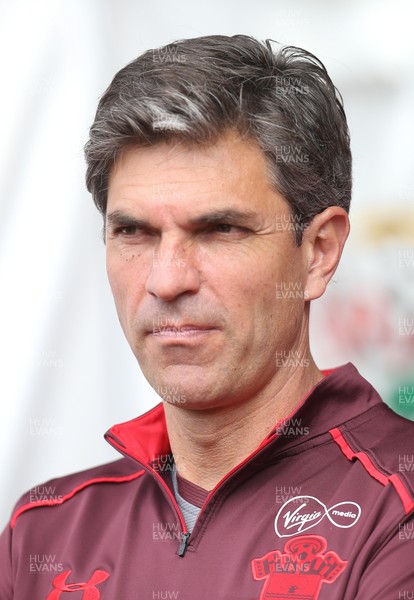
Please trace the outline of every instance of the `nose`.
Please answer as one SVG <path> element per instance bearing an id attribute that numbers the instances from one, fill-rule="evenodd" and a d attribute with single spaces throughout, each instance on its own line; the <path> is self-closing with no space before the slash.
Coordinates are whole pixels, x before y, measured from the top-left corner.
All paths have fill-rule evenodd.
<path id="1" fill-rule="evenodd" d="M 184 248 L 182 243 L 174 242 L 159 243 L 153 254 L 151 268 L 146 283 L 146 288 L 147 292 L 161 300 L 166 301 L 172 301 L 181 295 L 187 293 L 195 293 L 199 290 L 200 284 L 200 275 L 198 270 L 194 263 L 194 258 L 189 248 Z"/>

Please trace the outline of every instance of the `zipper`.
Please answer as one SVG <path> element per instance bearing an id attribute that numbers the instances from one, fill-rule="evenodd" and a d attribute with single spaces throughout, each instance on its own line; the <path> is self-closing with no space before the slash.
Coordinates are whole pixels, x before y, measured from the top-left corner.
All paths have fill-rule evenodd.
<path id="1" fill-rule="evenodd" d="M 168 486 L 160 475 L 154 470 L 149 467 L 146 467 L 151 474 L 155 475 L 165 490 L 166 490 L 172 504 L 179 519 L 181 526 L 181 540 L 180 545 L 178 551 L 178 555 L 183 558 L 187 550 L 189 544 L 190 534 L 175 497 Z"/>
<path id="2" fill-rule="evenodd" d="M 190 536 L 190 532 L 183 533 L 185 532 L 181 533 L 181 541 L 180 546 L 178 551 L 178 555 L 183 558 L 185 554 L 188 546 Z"/>
<path id="3" fill-rule="evenodd" d="M 117 450 L 125 456 L 132 459 L 143 467 L 148 472 L 156 478 L 167 493 L 169 499 L 175 511 L 181 525 L 181 538 L 178 550 L 178 556 L 184 557 L 188 548 L 191 534 L 188 530 L 180 509 L 173 493 L 160 475 L 156 471 L 133 456 L 129 455 L 115 437 L 109 434 L 106 438 Z M 264 440 L 260 446 L 222 478 L 210 492 L 200 511 L 200 515 L 211 499 L 223 484 L 234 475 L 247 463 L 258 454 L 276 438 L 280 436 L 274 433 Z"/>
<path id="4" fill-rule="evenodd" d="M 109 434 L 106 438 L 118 451 L 128 458 L 132 458 L 136 462 L 141 465 L 144 469 L 156 478 L 167 493 L 167 495 L 178 517 L 181 527 L 181 539 L 178 551 L 179 557 L 184 557 L 189 544 L 190 534 L 175 497 L 168 486 L 160 475 L 153 469 L 147 465 L 137 460 L 134 456 L 130 456 L 119 443 L 117 439 Z"/>

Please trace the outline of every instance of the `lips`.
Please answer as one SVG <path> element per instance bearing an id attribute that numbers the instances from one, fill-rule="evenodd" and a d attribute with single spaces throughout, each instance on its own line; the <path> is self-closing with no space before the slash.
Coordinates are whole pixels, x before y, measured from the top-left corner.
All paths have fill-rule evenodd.
<path id="1" fill-rule="evenodd" d="M 154 325 L 151 331 L 148 331 L 149 334 L 161 336 L 176 336 L 174 337 L 180 336 L 184 337 L 197 334 L 206 332 L 215 329 L 214 327 L 209 325 L 189 324 L 182 324 L 172 323 L 170 324 L 165 324 L 161 326 Z"/>

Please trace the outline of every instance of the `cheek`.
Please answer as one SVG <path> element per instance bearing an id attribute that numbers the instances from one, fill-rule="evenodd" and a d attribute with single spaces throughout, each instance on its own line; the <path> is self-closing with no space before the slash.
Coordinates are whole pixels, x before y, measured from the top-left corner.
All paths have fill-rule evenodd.
<path id="1" fill-rule="evenodd" d="M 273 335 L 275 330 L 286 332 L 297 327 L 299 321 L 304 308 L 304 282 L 303 274 L 298 259 L 286 252 L 284 257 L 275 252 L 272 261 L 267 260 L 256 268 L 249 278 L 251 287 L 251 301 L 257 312 L 260 319 L 265 326 L 267 322 L 269 334 L 273 327 Z"/>
<path id="2" fill-rule="evenodd" d="M 123 322 L 128 315 L 124 315 L 128 310 L 129 305 L 134 304 L 134 299 L 139 288 L 139 284 L 137 271 L 137 267 L 135 263 L 135 256 L 130 253 L 123 255 L 120 254 L 116 256 L 111 255 L 107 256 L 106 263 L 106 267 L 108 279 L 112 292 L 119 317 Z"/>
<path id="3" fill-rule="evenodd" d="M 107 254 L 106 261 L 106 270 L 108 279 L 115 301 L 116 301 L 119 295 L 120 290 L 122 290 L 123 270 L 122 265 L 119 264 L 119 260 L 114 259 L 114 257 Z"/>

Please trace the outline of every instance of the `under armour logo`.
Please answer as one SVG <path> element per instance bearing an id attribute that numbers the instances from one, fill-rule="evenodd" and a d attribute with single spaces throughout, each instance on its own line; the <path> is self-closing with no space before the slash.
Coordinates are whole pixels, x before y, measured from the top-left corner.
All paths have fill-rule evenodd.
<path id="1" fill-rule="evenodd" d="M 100 600 L 100 593 L 96 586 L 106 580 L 111 575 L 103 570 L 95 570 L 88 582 L 72 583 L 67 584 L 66 581 L 69 576 L 73 571 L 69 570 L 62 573 L 55 577 L 52 584 L 54 589 L 48 596 L 46 600 L 58 600 L 62 593 L 69 592 L 83 591 L 82 600 Z"/>

